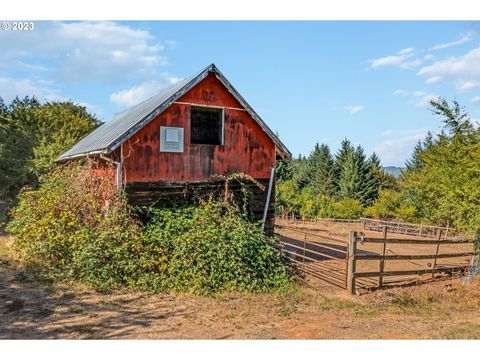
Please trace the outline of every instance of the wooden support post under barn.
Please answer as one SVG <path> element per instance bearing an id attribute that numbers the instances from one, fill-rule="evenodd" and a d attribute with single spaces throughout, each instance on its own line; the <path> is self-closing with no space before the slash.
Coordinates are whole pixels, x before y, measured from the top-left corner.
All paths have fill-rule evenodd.
<path id="1" fill-rule="evenodd" d="M 265 232 L 273 232 L 275 195 L 273 182 L 269 193 L 270 176 L 277 159 L 291 159 L 291 153 L 280 140 L 228 81 L 215 65 L 211 64 L 201 71 L 137 105 L 117 115 L 92 132 L 60 157 L 57 161 L 62 162 L 89 157 L 96 157 L 117 164 L 117 184 L 126 190 L 130 203 L 138 205 L 163 206 L 190 202 L 194 197 L 219 188 L 219 177 L 239 173 L 247 175 L 260 185 L 248 184 L 253 196 L 253 215 L 255 220 L 263 220 L 266 209 Z M 239 183 L 232 182 L 231 189 L 240 189 Z"/>

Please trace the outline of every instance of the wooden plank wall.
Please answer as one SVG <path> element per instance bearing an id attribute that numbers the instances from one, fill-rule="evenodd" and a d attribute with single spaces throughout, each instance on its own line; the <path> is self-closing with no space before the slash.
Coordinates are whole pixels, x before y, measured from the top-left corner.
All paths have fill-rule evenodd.
<path id="1" fill-rule="evenodd" d="M 125 187 L 129 202 L 133 205 L 145 206 L 166 207 L 178 206 L 195 203 L 200 198 L 208 197 L 210 193 L 220 197 L 224 190 L 224 181 L 206 181 L 204 182 L 128 182 Z M 260 184 L 264 186 L 263 190 L 253 183 L 247 185 L 253 196 L 253 221 L 262 221 L 269 179 L 256 179 Z M 274 210 L 275 194 L 275 186 L 273 186 L 267 214 L 267 220 L 265 226 L 265 233 L 268 235 L 273 235 L 273 231 L 275 218 Z M 234 192 L 235 196 L 242 197 L 240 191 L 241 187 L 238 182 L 233 181 L 229 184 L 229 188 Z"/>

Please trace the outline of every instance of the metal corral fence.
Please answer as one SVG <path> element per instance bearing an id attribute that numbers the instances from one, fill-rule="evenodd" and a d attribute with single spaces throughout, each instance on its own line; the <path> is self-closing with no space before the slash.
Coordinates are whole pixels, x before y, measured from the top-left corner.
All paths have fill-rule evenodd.
<path id="1" fill-rule="evenodd" d="M 330 218 L 323 218 L 319 217 L 307 218 L 291 213 L 282 212 L 279 216 L 276 217 L 276 221 L 279 221 L 284 223 L 297 224 L 315 224 L 319 225 L 327 223 L 337 223 L 358 224 L 362 224 L 362 219 L 352 219 Z"/>
<path id="2" fill-rule="evenodd" d="M 315 277 L 342 288 L 347 289 L 352 293 L 358 294 L 363 290 L 368 291 L 384 287 L 390 287 L 423 282 L 438 278 L 442 275 L 459 275 L 468 270 L 470 261 L 473 256 L 473 243 L 467 240 L 459 239 L 447 239 L 443 233 L 446 229 L 438 231 L 436 239 L 402 238 L 389 238 L 388 234 L 396 230 L 391 231 L 388 225 L 383 225 L 381 237 L 366 236 L 362 231 L 351 231 L 347 234 L 340 234 L 332 235 L 319 226 L 310 228 L 302 226 L 308 224 L 303 222 L 276 224 L 275 233 L 279 239 L 278 246 L 287 259 L 301 271 Z M 449 262 L 440 264 L 444 259 Z"/>
<path id="3" fill-rule="evenodd" d="M 345 289 L 347 288 L 348 258 L 348 241 L 316 233 L 304 231 L 296 228 L 281 226 L 276 226 L 276 234 L 278 238 L 279 249 L 286 257 L 298 270 L 337 286 Z"/>
<path id="4" fill-rule="evenodd" d="M 293 215 L 287 216 L 280 216 L 275 218 L 275 224 L 286 226 L 293 227 L 300 229 L 310 229 L 323 230 L 329 227 L 337 227 L 340 231 L 345 232 L 355 229 L 361 230 L 363 227 L 363 221 L 359 219 L 351 219 L 329 218 L 319 218 L 307 219 L 299 216 Z"/>
<path id="5" fill-rule="evenodd" d="M 387 238 L 388 228 L 384 226 L 382 238 L 367 237 L 362 233 L 352 231 L 349 236 L 349 257 L 347 270 L 348 288 L 351 293 L 358 294 L 357 289 L 364 286 L 359 284 L 358 280 L 369 279 L 377 279 L 376 288 L 381 288 L 387 285 L 397 286 L 407 280 L 416 281 L 421 280 L 418 276 L 431 274 L 430 279 L 432 279 L 437 275 L 462 275 L 468 271 L 471 260 L 474 255 L 472 242 L 468 240 L 455 240 L 443 239 L 442 230 L 438 232 L 436 240 L 424 239 Z M 395 264 L 390 271 L 385 269 L 387 262 L 403 262 L 399 265 Z M 359 262 L 369 262 L 371 266 L 367 266 L 362 270 L 358 269 Z M 439 259 L 448 259 L 449 263 L 439 264 Z M 395 279 L 388 284 L 384 279 L 385 277 Z M 381 249 L 374 250 L 374 244 L 380 245 Z M 390 248 L 393 243 L 396 247 L 394 251 Z M 451 259 L 457 259 L 452 264 Z M 378 267 L 374 270 L 376 261 Z M 411 269 L 413 264 L 416 269 Z M 417 277 L 411 279 L 412 275 Z"/>
<path id="6" fill-rule="evenodd" d="M 344 289 L 348 289 L 349 264 L 350 254 L 349 243 L 346 237 L 330 236 L 317 231 L 313 229 L 309 231 L 301 228 L 282 225 L 275 225 L 276 230 L 275 234 L 278 239 L 278 246 L 280 250 L 293 265 L 300 271 Z M 356 280 L 357 286 L 361 286 L 367 288 L 375 287 L 375 280 L 367 279 Z"/>
<path id="7" fill-rule="evenodd" d="M 333 224 L 339 225 L 340 224 L 345 225 L 349 230 L 360 229 L 354 225 L 359 225 L 364 230 L 382 232 L 384 227 L 387 227 L 389 233 L 393 233 L 423 237 L 437 238 L 439 233 L 442 232 L 444 238 L 460 239 L 461 238 L 452 236 L 458 232 L 449 226 L 437 226 L 405 222 L 399 220 L 395 221 L 391 221 L 367 218 L 353 219 L 325 218 L 312 218 L 308 219 L 291 213 L 282 212 L 281 215 L 276 218 L 276 222 L 283 225 L 294 225 L 300 228 L 300 225 L 315 226 L 330 226 Z"/>
<path id="8" fill-rule="evenodd" d="M 364 218 L 359 219 L 362 223 L 363 229 L 373 231 L 382 231 L 386 227 L 390 233 L 395 233 L 408 235 L 415 236 L 437 238 L 441 232 L 443 236 L 446 240 L 449 235 L 449 231 L 451 234 L 455 230 L 448 226 L 444 227 L 420 224 L 404 222 L 400 221 L 389 221 L 376 219 Z"/>
<path id="9" fill-rule="evenodd" d="M 323 218 L 307 219 L 296 216 L 290 216 L 288 217 L 277 217 L 275 220 L 275 228 L 283 227 L 305 231 L 316 232 L 323 232 L 327 235 L 341 235 L 344 241 L 348 241 L 348 233 L 353 230 L 361 231 L 363 228 L 362 220 L 356 219 Z"/>

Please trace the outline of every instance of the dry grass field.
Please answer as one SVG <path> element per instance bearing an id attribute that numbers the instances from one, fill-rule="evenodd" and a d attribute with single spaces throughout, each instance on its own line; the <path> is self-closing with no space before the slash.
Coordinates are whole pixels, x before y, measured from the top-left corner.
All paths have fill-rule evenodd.
<path id="1" fill-rule="evenodd" d="M 221 294 L 214 297 L 202 297 L 189 294 L 153 294 L 142 292 L 115 292 L 107 294 L 98 293 L 82 285 L 71 283 L 54 283 L 43 279 L 35 271 L 24 268 L 11 254 L 11 238 L 4 236 L 0 239 L 0 339 L 283 339 L 480 339 L 480 286 L 477 280 L 467 285 L 458 280 L 444 281 L 420 286 L 379 291 L 359 297 L 348 295 L 346 291 L 310 278 L 307 285 L 299 285 L 285 293 L 257 294 Z"/>

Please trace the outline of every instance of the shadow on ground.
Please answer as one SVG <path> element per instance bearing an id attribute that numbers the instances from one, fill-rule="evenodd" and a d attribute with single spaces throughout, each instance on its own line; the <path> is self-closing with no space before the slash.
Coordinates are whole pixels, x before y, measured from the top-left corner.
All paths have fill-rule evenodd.
<path id="1" fill-rule="evenodd" d="M 101 294 L 85 289 L 70 291 L 68 286 L 56 285 L 46 282 L 39 282 L 32 278 L 33 274 L 23 270 L 15 270 L 13 264 L 3 260 L 0 265 L 0 339 L 44 339 L 67 338 L 117 338 L 137 336 L 142 336 L 143 330 L 154 328 L 157 335 L 167 334 L 175 325 L 175 318 L 187 315 L 187 308 L 175 302 L 173 298 L 168 295 L 155 297 L 139 293 Z M 158 298 L 158 305 L 154 302 Z"/>

